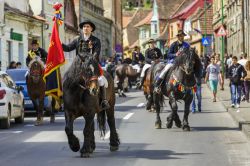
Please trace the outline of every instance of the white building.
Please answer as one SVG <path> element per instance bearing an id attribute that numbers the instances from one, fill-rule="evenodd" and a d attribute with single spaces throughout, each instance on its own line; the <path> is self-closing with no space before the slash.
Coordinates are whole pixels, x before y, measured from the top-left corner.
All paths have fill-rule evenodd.
<path id="1" fill-rule="evenodd" d="M 6 69 L 11 61 L 17 61 L 21 62 L 24 67 L 25 65 L 25 61 L 27 54 L 28 50 L 29 42 L 34 37 L 39 39 L 41 37 L 43 25 L 46 21 L 38 17 L 34 17 L 32 11 L 29 6 L 29 0 L 18 0 L 20 1 L 12 0 L 1 0 L 0 3 L 0 52 L 1 70 L 6 70 Z"/>

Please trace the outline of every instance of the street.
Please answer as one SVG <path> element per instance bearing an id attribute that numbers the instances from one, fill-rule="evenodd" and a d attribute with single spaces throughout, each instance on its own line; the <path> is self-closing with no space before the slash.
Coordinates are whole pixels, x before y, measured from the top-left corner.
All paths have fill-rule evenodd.
<path id="1" fill-rule="evenodd" d="M 191 166 L 208 166 L 212 165 L 219 166 L 236 166 L 250 165 L 250 159 L 249 154 L 250 150 L 250 146 L 249 142 L 243 133 L 239 130 L 230 116 L 225 110 L 220 102 L 211 103 L 211 94 L 206 85 L 203 85 L 203 96 L 202 107 L 203 109 L 201 113 L 190 114 L 189 121 L 191 128 L 191 132 L 184 132 L 178 128 L 166 129 L 165 122 L 169 109 L 167 103 L 161 115 L 163 123 L 163 129 L 158 130 L 154 128 L 155 114 L 145 111 L 145 107 L 140 107 L 145 101 L 142 91 L 135 91 L 127 93 L 127 98 L 117 98 L 116 111 L 116 123 L 121 142 L 120 149 L 116 152 L 109 152 L 109 132 L 107 132 L 104 138 L 100 138 L 98 129 L 95 133 L 96 141 L 96 149 L 90 158 L 80 158 L 80 154 L 72 152 L 68 146 L 66 135 L 64 131 L 65 122 L 63 113 L 57 114 L 56 123 L 49 125 L 49 117 L 45 118 L 44 125 L 37 127 L 33 126 L 35 117 L 26 117 L 24 125 L 18 125 L 12 124 L 10 130 L 0 130 L 0 166 L 14 166 L 18 165 L 23 166 L 57 166 L 82 165 L 94 166 L 98 165 L 107 166 L 114 166 L 118 165 L 123 166 L 151 166 L 155 165 L 160 166 L 176 166 L 180 165 Z M 76 119 L 74 128 L 75 133 L 81 141 L 81 146 L 83 139 L 82 131 L 84 123 L 84 119 Z M 179 114 L 181 119 L 183 114 L 183 106 L 179 103 Z"/>

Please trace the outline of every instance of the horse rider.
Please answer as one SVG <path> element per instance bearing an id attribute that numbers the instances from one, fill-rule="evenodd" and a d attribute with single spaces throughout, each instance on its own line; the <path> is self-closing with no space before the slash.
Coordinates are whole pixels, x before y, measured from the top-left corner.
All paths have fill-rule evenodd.
<path id="1" fill-rule="evenodd" d="M 99 39 L 93 35 L 92 36 L 92 32 L 94 32 L 96 28 L 95 24 L 91 21 L 89 20 L 85 20 L 79 24 L 79 27 L 81 30 L 80 36 L 73 40 L 70 44 L 66 45 L 67 44 L 62 44 L 63 49 L 65 52 L 69 52 L 75 49 L 76 49 L 76 54 L 77 56 L 80 52 L 79 51 L 91 53 L 91 55 L 96 61 L 100 63 L 100 59 L 101 45 L 100 39 Z M 100 76 L 98 77 L 98 81 L 100 88 L 100 92 L 102 100 L 101 105 L 102 109 L 106 109 L 110 108 L 110 106 L 107 99 L 106 98 L 106 91 L 107 83 L 108 83 L 106 79 L 103 75 L 103 71 L 99 63 Z M 80 48 L 80 44 L 84 45 L 84 49 L 78 49 Z"/>
<path id="2" fill-rule="evenodd" d="M 167 64 L 161 72 L 159 76 L 156 80 L 155 87 L 155 92 L 160 93 L 161 89 L 160 90 L 160 86 L 167 72 L 172 66 L 174 62 L 174 59 L 180 54 L 180 50 L 184 48 L 188 48 L 191 46 L 186 42 L 184 41 L 184 37 L 187 35 L 182 31 L 184 30 L 178 30 L 178 34 L 176 35 L 178 39 L 178 40 L 172 43 L 170 47 L 166 59 L 167 57 Z"/>
<path id="3" fill-rule="evenodd" d="M 132 67 L 137 70 L 138 74 L 139 73 L 141 69 L 145 59 L 143 55 L 140 51 L 140 49 L 137 45 L 136 47 L 135 45 L 134 50 L 132 53 Z"/>
<path id="4" fill-rule="evenodd" d="M 140 77 L 140 81 L 138 85 L 138 87 L 140 90 L 142 86 L 145 79 L 145 71 L 149 68 L 150 68 L 152 63 L 158 63 L 159 61 L 163 56 L 161 50 L 155 46 L 155 42 L 156 43 L 154 39 L 150 39 L 147 43 L 149 44 L 149 48 L 145 51 L 145 65 L 143 67 Z"/>
<path id="5" fill-rule="evenodd" d="M 32 40 L 31 44 L 32 48 L 28 53 L 28 55 L 26 59 L 26 65 L 28 66 L 30 62 L 31 61 L 37 56 L 41 58 L 41 59 L 44 63 L 45 65 L 47 58 L 47 54 L 48 54 L 43 48 L 39 47 L 39 43 L 38 40 Z"/>

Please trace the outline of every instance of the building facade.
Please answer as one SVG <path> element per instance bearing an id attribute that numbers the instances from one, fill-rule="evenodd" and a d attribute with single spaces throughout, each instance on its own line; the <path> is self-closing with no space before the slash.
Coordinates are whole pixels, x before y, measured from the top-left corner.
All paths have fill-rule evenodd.
<path id="1" fill-rule="evenodd" d="M 29 5 L 29 0 L 22 0 L 18 1 L 12 0 L 2 0 L 0 3 L 0 32 L 1 30 L 0 37 L 0 52 L 1 70 L 6 70 L 8 66 L 11 61 L 18 61 L 22 63 L 22 66 L 26 66 L 26 58 L 28 51 L 29 45 L 29 41 L 33 38 L 41 39 L 43 26 L 45 24 L 45 20 L 39 17 L 35 17 Z"/>
<path id="2" fill-rule="evenodd" d="M 227 25 L 227 6 L 228 0 L 213 0 L 213 28 L 214 32 L 216 32 L 220 26 L 224 25 L 227 31 L 226 23 Z M 222 38 L 215 35 L 213 42 L 213 51 L 216 53 L 221 53 L 222 51 Z M 227 37 L 224 37 L 224 52 L 227 52 Z M 223 17 L 222 15 L 223 12 Z M 222 22 L 223 20 L 223 24 Z"/>

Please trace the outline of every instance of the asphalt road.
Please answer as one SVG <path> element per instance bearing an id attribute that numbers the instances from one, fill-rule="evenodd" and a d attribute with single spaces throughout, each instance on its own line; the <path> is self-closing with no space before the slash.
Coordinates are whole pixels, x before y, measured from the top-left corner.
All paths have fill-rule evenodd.
<path id="1" fill-rule="evenodd" d="M 250 165 L 250 146 L 249 142 L 245 136 L 238 128 L 228 113 L 225 111 L 220 102 L 211 103 L 210 93 L 205 86 L 203 92 L 202 113 L 190 114 L 189 119 L 191 130 L 190 132 L 184 132 L 178 128 L 166 129 L 164 122 L 165 122 L 170 107 L 167 104 L 161 115 L 163 123 L 163 129 L 154 129 L 155 113 L 150 113 L 145 111 L 145 107 L 140 107 L 145 100 L 141 92 L 136 91 L 128 93 L 128 98 L 117 98 L 116 111 L 116 118 L 117 128 L 121 141 L 120 149 L 116 152 L 109 152 L 109 137 L 108 133 L 101 139 L 97 130 L 95 133 L 97 146 L 96 151 L 92 154 L 90 158 L 80 158 L 80 154 L 72 152 L 68 147 L 66 135 L 64 132 L 64 117 L 62 113 L 57 115 L 56 124 L 49 124 L 49 119 L 45 117 L 45 122 L 43 126 L 34 127 L 35 118 L 31 117 L 25 118 L 25 125 L 16 125 L 13 123 L 11 129 L 7 130 L 0 130 L 0 166 L 83 166 L 155 166 L 182 166 L 245 166 Z M 81 146 L 83 139 L 82 131 L 84 123 L 84 119 L 78 119 L 75 123 L 75 133 L 81 141 Z M 183 105 L 179 103 L 179 114 L 182 119 L 183 113 Z"/>

